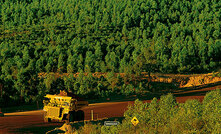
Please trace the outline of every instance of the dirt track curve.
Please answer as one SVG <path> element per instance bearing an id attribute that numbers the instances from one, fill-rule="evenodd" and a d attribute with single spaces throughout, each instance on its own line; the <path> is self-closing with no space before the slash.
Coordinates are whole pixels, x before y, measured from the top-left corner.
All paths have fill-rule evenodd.
<path id="1" fill-rule="evenodd" d="M 15 133 L 44 133 L 46 132 L 62 125 L 62 123 L 44 123 L 43 120 L 43 110 L 38 110 L 36 111 L 20 112 L 10 113 L 6 113 L 4 117 L 0 117 L 0 134 Z M 133 104 L 133 101 L 126 101 L 124 102 L 113 102 L 101 103 L 91 104 L 83 109 L 85 113 L 85 118 L 86 120 L 90 120 L 91 118 L 90 114 L 92 109 L 94 113 L 94 119 L 100 118 L 117 117 L 122 117 L 124 112 L 127 108 L 128 104 Z M 217 88 L 221 89 L 221 85 L 219 82 L 219 84 L 202 87 L 195 88 L 194 90 L 189 88 L 185 88 L 182 90 L 174 92 L 174 96 L 175 95 L 178 102 L 184 102 L 189 99 L 197 99 L 201 101 L 202 101 L 205 95 L 205 93 L 211 90 L 217 89 Z M 143 102 L 150 102 L 150 100 L 146 100 Z"/>

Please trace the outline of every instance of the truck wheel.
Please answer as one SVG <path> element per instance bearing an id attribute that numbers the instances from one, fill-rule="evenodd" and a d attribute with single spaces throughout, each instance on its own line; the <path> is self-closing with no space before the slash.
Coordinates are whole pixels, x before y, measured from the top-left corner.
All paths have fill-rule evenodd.
<path id="1" fill-rule="evenodd" d="M 64 114 L 62 120 L 68 120 L 69 118 L 69 114 Z"/>
<path id="2" fill-rule="evenodd" d="M 70 117 L 68 117 L 69 121 L 70 122 L 74 122 L 76 119 L 76 112 L 75 111 L 71 111 L 71 113 L 70 111 L 68 116 Z"/>
<path id="3" fill-rule="evenodd" d="M 77 121 L 83 121 L 84 119 L 84 111 L 80 110 L 78 110 L 77 113 Z"/>

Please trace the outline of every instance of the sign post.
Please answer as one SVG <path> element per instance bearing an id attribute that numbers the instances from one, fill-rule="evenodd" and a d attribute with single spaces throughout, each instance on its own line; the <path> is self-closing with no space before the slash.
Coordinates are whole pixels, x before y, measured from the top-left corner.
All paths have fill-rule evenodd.
<path id="1" fill-rule="evenodd" d="M 91 119 L 93 122 L 93 110 L 91 110 Z"/>
<path id="2" fill-rule="evenodd" d="M 106 126 L 115 126 L 121 123 L 117 121 L 105 121 L 104 124 Z"/>

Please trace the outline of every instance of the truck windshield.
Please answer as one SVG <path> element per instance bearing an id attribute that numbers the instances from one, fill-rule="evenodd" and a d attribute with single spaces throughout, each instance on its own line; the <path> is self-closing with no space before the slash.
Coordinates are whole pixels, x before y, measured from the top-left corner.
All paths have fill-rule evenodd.
<path id="1" fill-rule="evenodd" d="M 43 102 L 46 106 L 49 102 L 50 101 L 49 98 L 45 98 L 43 101 Z"/>

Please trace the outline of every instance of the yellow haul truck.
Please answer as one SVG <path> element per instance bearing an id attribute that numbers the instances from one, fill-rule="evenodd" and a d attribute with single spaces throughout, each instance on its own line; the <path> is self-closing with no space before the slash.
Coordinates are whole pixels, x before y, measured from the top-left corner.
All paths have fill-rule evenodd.
<path id="1" fill-rule="evenodd" d="M 45 96 L 45 100 L 43 101 L 44 105 L 43 109 L 44 111 L 44 121 L 46 122 L 50 122 L 53 120 L 59 121 L 60 122 L 65 120 L 69 120 L 70 122 L 84 120 L 84 112 L 81 110 L 80 109 L 85 106 L 88 106 L 88 101 L 84 101 L 84 100 L 71 93 L 68 93 L 64 91 L 60 91 L 60 94 L 56 95 L 52 95 L 48 94 Z"/>

